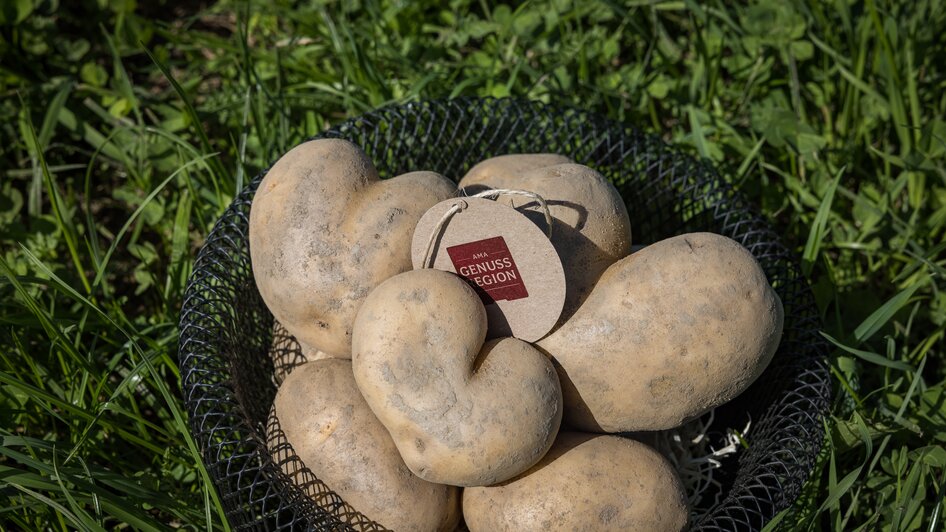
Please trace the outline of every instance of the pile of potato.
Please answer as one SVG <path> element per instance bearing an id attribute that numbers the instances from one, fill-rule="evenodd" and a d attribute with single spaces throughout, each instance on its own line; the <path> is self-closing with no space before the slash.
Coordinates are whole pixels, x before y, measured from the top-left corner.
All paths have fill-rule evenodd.
<path id="1" fill-rule="evenodd" d="M 345 140 L 326 139 L 307 142 L 290 151 L 271 168 L 260 185 L 251 208 L 249 232 L 252 265 L 259 292 L 277 320 L 301 344 L 306 361 L 282 376 L 272 412 L 300 460 L 320 480 L 367 517 L 392 530 L 454 530 L 463 519 L 469 530 L 681 530 L 688 525 L 687 495 L 669 462 L 645 444 L 614 434 L 674 428 L 737 396 L 763 372 L 779 344 L 783 319 L 782 304 L 751 254 L 733 240 L 711 233 L 681 234 L 631 253 L 631 229 L 625 205 L 615 188 L 599 173 L 559 155 L 533 154 L 499 156 L 477 164 L 457 185 L 434 172 L 412 172 L 382 181 L 364 151 Z M 450 272 L 411 268 L 411 242 L 415 225 L 427 209 L 454 196 L 501 188 L 529 190 L 545 198 L 553 219 L 551 241 L 564 265 L 567 301 L 554 331 L 533 344 L 514 338 L 487 338 L 487 315 L 481 299 L 465 280 Z M 519 209 L 538 224 L 546 223 L 534 203 Z"/>

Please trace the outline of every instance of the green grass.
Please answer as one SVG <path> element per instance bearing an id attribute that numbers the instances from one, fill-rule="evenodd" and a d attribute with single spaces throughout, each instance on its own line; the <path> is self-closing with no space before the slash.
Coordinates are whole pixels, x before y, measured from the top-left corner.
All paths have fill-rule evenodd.
<path id="1" fill-rule="evenodd" d="M 773 222 L 802 259 L 824 318 L 824 334 L 836 347 L 830 360 L 836 395 L 821 461 L 798 502 L 778 519 L 781 529 L 941 530 L 946 488 L 946 353 L 946 53 L 946 6 L 936 0 L 908 2 L 791 1 L 732 6 L 730 2 L 665 1 L 529 2 L 518 8 L 471 0 L 453 0 L 444 8 L 425 2 L 276 2 L 223 0 L 214 2 L 8 0 L 0 3 L 0 497 L 0 521 L 15 529 L 224 528 L 219 504 L 186 429 L 176 364 L 177 319 L 186 280 L 202 238 L 245 181 L 299 140 L 379 105 L 419 98 L 464 95 L 516 96 L 576 104 L 640 126 L 713 161 Z"/>

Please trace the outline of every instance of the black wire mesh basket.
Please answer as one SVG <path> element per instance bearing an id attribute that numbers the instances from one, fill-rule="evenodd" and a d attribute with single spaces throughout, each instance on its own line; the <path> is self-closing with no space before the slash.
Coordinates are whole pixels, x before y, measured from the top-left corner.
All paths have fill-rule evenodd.
<path id="1" fill-rule="evenodd" d="M 560 153 L 597 170 L 614 182 L 628 206 L 636 244 L 647 244 L 685 232 L 708 231 L 728 236 L 743 244 L 760 263 L 783 302 L 785 313 L 784 337 L 771 364 L 755 384 L 735 400 L 715 410 L 709 437 L 752 420 L 747 447 L 724 459 L 715 479 L 713 497 L 705 497 L 693 530 L 757 530 L 796 499 L 813 468 L 824 437 L 823 417 L 829 405 L 831 391 L 826 360 L 828 349 L 818 332 L 822 324 L 796 256 L 780 242 L 778 234 L 710 165 L 632 127 L 577 109 L 509 99 L 453 99 L 417 102 L 387 107 L 347 121 L 317 137 L 349 139 L 364 149 L 384 178 L 415 170 L 432 170 L 456 180 L 480 160 L 507 153 Z M 197 258 L 182 308 L 179 358 L 184 398 L 192 431 L 234 529 L 381 530 L 306 470 L 268 418 L 278 383 L 273 373 L 299 356 L 298 345 L 275 325 L 254 284 L 248 249 L 248 218 L 251 202 L 264 171 L 240 193 L 213 228 Z M 281 353 L 274 364 L 271 348 Z"/>

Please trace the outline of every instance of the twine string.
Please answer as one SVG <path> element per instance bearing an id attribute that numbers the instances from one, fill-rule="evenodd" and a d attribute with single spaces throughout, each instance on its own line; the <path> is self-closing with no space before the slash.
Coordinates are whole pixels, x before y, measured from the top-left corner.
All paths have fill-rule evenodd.
<path id="1" fill-rule="evenodd" d="M 513 189 L 491 189 L 467 197 L 485 198 L 494 200 L 501 195 L 511 195 L 528 197 L 538 202 L 543 211 L 546 223 L 546 234 L 551 240 L 552 232 L 552 218 L 546 201 L 541 195 L 529 191 Z M 422 267 L 425 269 L 433 267 L 433 259 L 434 245 L 440 236 L 445 226 L 453 216 L 467 208 L 468 204 L 459 198 L 443 215 L 434 228 L 426 248 Z"/>
<path id="2" fill-rule="evenodd" d="M 446 223 L 457 213 L 469 206 L 465 201 L 459 200 L 450 207 L 444 214 L 435 226 L 427 245 L 426 251 L 424 256 L 423 269 L 432 268 L 432 264 L 434 245 L 441 233 Z"/>
<path id="3" fill-rule="evenodd" d="M 478 197 L 490 199 L 495 199 L 500 196 L 505 195 L 529 197 L 538 202 L 543 211 L 546 223 L 546 233 L 549 239 L 551 239 L 552 233 L 552 219 L 549 208 L 545 199 L 540 195 L 534 192 L 524 190 L 512 189 L 491 189 L 473 195 L 472 197 Z"/>

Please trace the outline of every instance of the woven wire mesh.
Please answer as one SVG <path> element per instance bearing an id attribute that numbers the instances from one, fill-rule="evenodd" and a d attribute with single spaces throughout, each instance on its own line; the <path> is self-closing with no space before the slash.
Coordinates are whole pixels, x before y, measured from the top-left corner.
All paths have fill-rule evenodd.
<path id="1" fill-rule="evenodd" d="M 415 170 L 433 170 L 456 180 L 478 161 L 506 153 L 559 153 L 598 170 L 615 184 L 628 205 L 635 244 L 648 244 L 683 232 L 712 231 L 739 241 L 756 257 L 782 300 L 786 314 L 782 342 L 770 366 L 750 389 L 715 412 L 713 428 L 741 427 L 750 419 L 749 446 L 725 461 L 716 478 L 721 481 L 701 519 L 692 525 L 695 530 L 757 530 L 795 499 L 813 467 L 824 436 L 822 419 L 828 407 L 831 393 L 826 358 L 828 349 L 818 332 L 822 324 L 795 255 L 782 244 L 776 231 L 709 165 L 627 125 L 576 109 L 510 99 L 453 99 L 410 103 L 387 107 L 350 120 L 321 134 L 318 138 L 345 138 L 363 147 L 384 178 Z M 190 418 L 190 426 L 232 525 L 239 530 L 319 529 L 379 529 L 305 469 L 293 466 L 294 483 L 280 467 L 297 460 L 268 415 L 277 388 L 273 370 L 300 356 L 274 322 L 254 285 L 248 251 L 248 213 L 263 172 L 242 191 L 213 228 L 197 258 L 181 311 L 180 362 L 184 399 Z M 267 424 L 276 437 L 266 444 Z"/>

